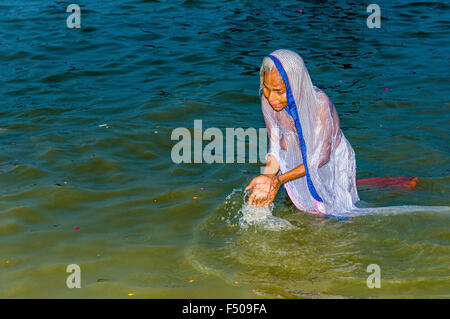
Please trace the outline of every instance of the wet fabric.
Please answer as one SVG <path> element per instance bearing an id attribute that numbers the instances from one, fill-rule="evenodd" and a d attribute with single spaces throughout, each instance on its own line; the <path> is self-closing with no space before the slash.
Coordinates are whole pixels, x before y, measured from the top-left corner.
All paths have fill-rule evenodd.
<path id="1" fill-rule="evenodd" d="M 379 211 L 384 213 L 388 212 L 390 208 L 356 208 L 355 203 L 359 201 L 356 185 L 356 167 L 355 152 L 341 130 L 338 114 L 334 105 L 323 91 L 313 85 L 303 60 L 298 54 L 290 50 L 281 49 L 275 51 L 269 55 L 282 78 L 286 87 L 288 106 L 278 112 L 273 109 L 264 95 L 261 96 L 261 105 L 269 137 L 269 151 L 267 156 L 271 155 L 275 157 L 280 165 L 280 170 L 277 174 L 283 174 L 304 163 L 306 176 L 288 182 L 283 185 L 292 201 L 298 209 L 322 215 L 342 218 Z M 402 206 L 402 209 L 392 207 L 392 212 L 409 210 L 414 211 L 424 209 L 419 206 Z M 261 67 L 260 78 L 262 84 L 264 78 L 263 69 Z"/>

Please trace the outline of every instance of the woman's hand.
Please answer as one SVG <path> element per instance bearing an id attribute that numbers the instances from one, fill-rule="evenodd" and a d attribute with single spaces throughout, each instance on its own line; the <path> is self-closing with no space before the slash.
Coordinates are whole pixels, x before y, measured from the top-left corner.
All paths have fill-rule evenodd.
<path id="1" fill-rule="evenodd" d="M 249 198 L 248 203 L 258 207 L 267 206 L 273 202 L 280 186 L 282 184 L 279 178 L 275 175 L 260 175 L 252 180 L 246 188 L 245 190 L 254 188 Z"/>

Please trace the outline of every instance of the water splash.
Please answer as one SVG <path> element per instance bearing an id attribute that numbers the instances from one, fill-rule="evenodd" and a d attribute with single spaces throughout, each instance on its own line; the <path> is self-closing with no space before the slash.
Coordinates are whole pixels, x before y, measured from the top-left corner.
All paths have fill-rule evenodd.
<path id="1" fill-rule="evenodd" d="M 242 204 L 236 215 L 230 217 L 234 218 L 238 218 L 237 223 L 242 229 L 246 229 L 250 226 L 256 226 L 261 227 L 268 230 L 275 230 L 277 231 L 287 229 L 291 229 L 296 228 L 289 222 L 279 217 L 273 216 L 272 212 L 274 207 L 273 203 L 266 207 L 258 207 L 248 204 L 248 197 L 252 191 L 248 190 L 243 192 Z M 234 189 L 232 193 L 227 196 L 226 200 L 231 201 L 232 196 L 238 192 L 242 192 L 242 189 Z M 232 207 L 236 207 L 237 202 L 232 200 Z"/>

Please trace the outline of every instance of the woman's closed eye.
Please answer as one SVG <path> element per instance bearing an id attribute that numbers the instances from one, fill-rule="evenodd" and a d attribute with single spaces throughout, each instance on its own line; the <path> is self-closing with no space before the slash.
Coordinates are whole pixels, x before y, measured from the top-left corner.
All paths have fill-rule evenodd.
<path id="1" fill-rule="evenodd" d="M 285 93 L 284 91 L 272 90 L 275 94 L 279 95 L 283 95 Z M 270 95 L 269 94 L 271 91 L 267 89 L 266 90 L 266 95 Z"/>
<path id="2" fill-rule="evenodd" d="M 272 90 L 265 85 L 264 84 L 264 89 L 270 92 L 271 91 L 272 91 L 280 95 L 284 94 L 286 92 L 282 89 L 272 89 Z"/>

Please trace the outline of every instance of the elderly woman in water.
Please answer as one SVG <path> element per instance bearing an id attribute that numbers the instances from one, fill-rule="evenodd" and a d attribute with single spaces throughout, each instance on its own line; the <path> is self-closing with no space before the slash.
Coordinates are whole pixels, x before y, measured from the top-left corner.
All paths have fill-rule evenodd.
<path id="1" fill-rule="evenodd" d="M 302 58 L 295 52 L 283 49 L 275 51 L 263 59 L 260 71 L 260 89 L 262 111 L 269 134 L 269 150 L 264 174 L 254 178 L 245 189 L 252 190 L 248 203 L 259 207 L 267 206 L 273 202 L 280 187 L 284 185 L 289 196 L 298 209 L 322 215 L 331 215 L 354 209 L 354 203 L 359 200 L 356 187 L 356 168 L 354 151 L 339 126 L 339 118 L 334 105 L 323 91 L 313 85 Z"/>

